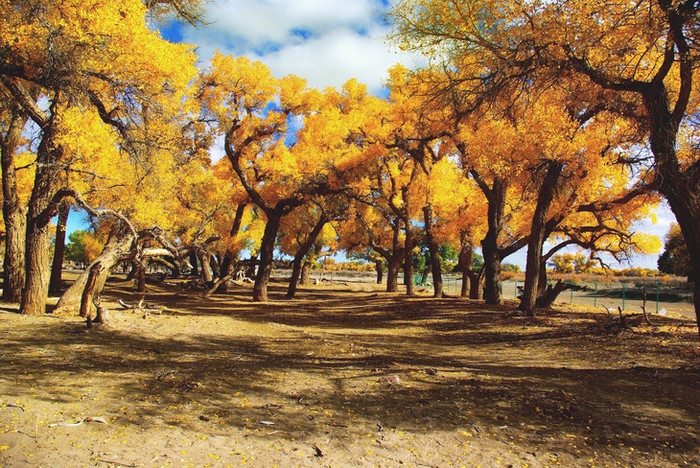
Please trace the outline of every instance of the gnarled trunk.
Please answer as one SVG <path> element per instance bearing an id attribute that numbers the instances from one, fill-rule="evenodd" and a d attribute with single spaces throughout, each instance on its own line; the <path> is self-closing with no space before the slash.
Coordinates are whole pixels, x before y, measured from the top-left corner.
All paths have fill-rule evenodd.
<path id="1" fill-rule="evenodd" d="M 500 304 L 502 301 L 501 282 L 501 258 L 498 245 L 498 239 L 503 227 L 503 218 L 505 207 L 505 199 L 507 188 L 507 181 L 500 179 L 495 179 L 488 197 L 488 230 L 486 235 L 482 242 L 482 249 L 484 260 L 484 276 L 485 280 L 484 289 L 484 299 L 487 304 Z"/>
<path id="2" fill-rule="evenodd" d="M 439 251 L 439 247 L 433 232 L 433 211 L 432 206 L 429 202 L 423 209 L 424 213 L 425 230 L 429 249 L 431 270 L 433 281 L 434 297 L 438 298 L 443 296 L 443 285 L 441 268 Z"/>
<path id="3" fill-rule="evenodd" d="M 311 273 L 312 266 L 310 262 L 305 262 L 302 264 L 300 284 L 304 286 L 308 286 L 311 285 L 310 273 Z"/>
<path id="4" fill-rule="evenodd" d="M 50 271 L 50 240 L 49 225 L 51 217 L 46 211 L 56 190 L 59 172 L 57 162 L 60 158 L 61 149 L 54 147 L 51 135 L 54 131 L 51 125 L 44 129 L 44 134 L 37 153 L 37 160 L 35 180 L 30 200 L 27 214 L 25 256 L 25 269 L 26 275 L 20 307 L 20 313 L 28 315 L 41 315 L 45 313 L 48 294 Z"/>
<path id="5" fill-rule="evenodd" d="M 58 217 L 54 247 L 54 251 L 49 288 L 49 294 L 53 296 L 58 296 L 61 292 L 62 271 L 64 256 L 66 230 L 67 222 L 71 206 L 70 202 L 64 201 L 59 205 L 59 213 Z"/>
<path id="6" fill-rule="evenodd" d="M 27 119 L 15 111 L 9 124 L 7 131 L 0 147 L 0 152 L 2 171 L 3 209 L 3 218 L 5 226 L 5 252 L 3 264 L 3 287 L 2 300 L 10 302 L 19 302 L 25 278 L 25 252 L 26 214 L 20 202 L 18 195 L 15 168 L 15 154 Z"/>
<path id="7" fill-rule="evenodd" d="M 301 273 L 302 262 L 317 239 L 326 223 L 329 221 L 325 214 L 321 214 L 321 216 L 311 232 L 309 234 L 306 240 L 300 245 L 298 250 L 294 257 L 292 273 L 286 297 L 289 298 L 293 298 L 295 294 L 300 273 Z"/>
<path id="8" fill-rule="evenodd" d="M 398 292 L 398 274 L 400 270 L 402 257 L 397 255 L 391 255 L 393 256 L 389 259 L 387 273 L 387 285 L 386 292 Z"/>
<path id="9" fill-rule="evenodd" d="M 414 272 L 413 257 L 414 239 L 412 231 L 407 226 L 405 239 L 404 258 L 404 282 L 406 286 L 406 294 L 409 296 L 415 296 Z"/>
<path id="10" fill-rule="evenodd" d="M 264 302 L 268 300 L 268 285 L 271 274 L 275 241 L 278 233 L 282 217 L 282 213 L 276 210 L 267 214 L 267 221 L 263 237 L 261 242 L 260 255 L 260 261 L 253 289 L 253 301 L 258 302 Z"/>
<path id="11" fill-rule="evenodd" d="M 91 270 L 98 263 L 101 267 L 94 286 L 94 294 L 100 294 L 108 277 L 116 266 L 122 261 L 133 256 L 133 248 L 134 236 L 130 230 L 123 226 L 115 225 L 101 253 L 92 263 L 61 296 L 56 307 L 56 311 L 68 311 L 78 308 Z"/>
<path id="12" fill-rule="evenodd" d="M 381 284 L 383 281 L 383 260 L 379 259 L 374 260 L 376 276 L 377 274 L 376 284 Z"/>
<path id="13" fill-rule="evenodd" d="M 689 278 L 694 284 L 693 288 L 694 294 L 693 299 L 699 335 L 700 333 L 700 170 L 697 163 L 691 166 L 685 173 L 681 171 L 675 148 L 680 120 L 672 113 L 668 94 L 662 81 L 648 88 L 644 96 L 644 103 L 649 112 L 650 126 L 650 146 L 656 162 L 657 179 L 660 183 L 659 191 L 665 196 L 678 222 L 690 256 L 691 272 Z M 688 87 L 683 90 L 687 99 L 691 90 L 692 74 L 691 61 L 681 61 L 681 77 Z"/>
<path id="14" fill-rule="evenodd" d="M 468 297 L 471 299 L 480 299 L 479 289 L 482 276 L 481 272 L 474 271 L 472 267 L 473 250 L 473 246 L 469 244 L 463 243 L 459 255 L 459 261 L 458 265 L 462 273 L 462 283 L 460 295 L 462 297 Z"/>
<path id="15" fill-rule="evenodd" d="M 540 270 L 542 262 L 542 250 L 546 235 L 546 224 L 547 214 L 553 200 L 556 187 L 563 168 L 563 163 L 550 160 L 547 164 L 547 170 L 539 190 L 537 203 L 532 219 L 527 253 L 525 283 L 521 302 L 519 307 L 526 316 L 533 317 L 539 288 Z"/>
<path id="16" fill-rule="evenodd" d="M 214 272 L 211 265 L 210 260 L 210 255 L 206 250 L 201 250 L 196 254 L 200 262 L 201 266 L 202 279 L 207 283 L 212 283 L 214 279 Z"/>

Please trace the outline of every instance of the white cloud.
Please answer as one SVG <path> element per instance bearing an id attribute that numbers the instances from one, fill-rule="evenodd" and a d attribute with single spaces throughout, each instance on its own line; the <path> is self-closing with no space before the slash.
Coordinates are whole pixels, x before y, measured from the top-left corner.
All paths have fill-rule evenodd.
<path id="1" fill-rule="evenodd" d="M 400 61 L 407 62 L 407 57 L 399 55 L 390 51 L 379 34 L 372 36 L 362 36 L 346 30 L 327 33 L 322 37 L 287 47 L 264 56 L 254 57 L 265 62 L 276 76 L 294 74 L 306 78 L 310 85 L 321 89 L 327 86 L 339 87 L 352 77 L 359 81 L 368 85 L 371 90 L 376 91 L 381 87 L 390 67 Z"/>
<path id="2" fill-rule="evenodd" d="M 370 92 L 379 93 L 388 68 L 399 62 L 411 67 L 417 61 L 410 56 L 399 53 L 387 44 L 385 38 L 387 31 L 379 16 L 385 8 L 380 0 L 301 0 L 297 1 L 279 0 L 229 0 L 210 5 L 208 13 L 210 24 L 196 29 L 189 27 L 183 31 L 183 41 L 197 45 L 200 61 L 206 62 L 215 50 L 236 55 L 244 55 L 267 64 L 275 76 L 295 74 L 308 80 L 310 85 L 322 89 L 328 86 L 339 87 L 352 77 L 368 85 Z"/>
<path id="3" fill-rule="evenodd" d="M 373 13 L 380 7 L 378 3 L 368 0 L 298 0 L 294 1 L 284 0 L 231 0 L 214 4 L 209 7 L 207 18 L 211 24 L 205 29 L 212 34 L 222 33 L 239 37 L 255 48 L 267 42 L 287 42 L 295 39 L 293 31 L 302 30 L 321 35 L 338 29 L 367 27 L 374 22 Z"/>

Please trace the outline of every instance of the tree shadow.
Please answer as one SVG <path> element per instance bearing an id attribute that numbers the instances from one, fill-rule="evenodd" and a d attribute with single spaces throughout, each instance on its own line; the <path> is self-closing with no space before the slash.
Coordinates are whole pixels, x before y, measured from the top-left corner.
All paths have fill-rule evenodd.
<path id="1" fill-rule="evenodd" d="M 576 452 L 569 439 L 597 451 L 622 444 L 650 454 L 662 451 L 673 457 L 697 457 L 700 393 L 698 368 L 669 368 L 663 364 L 670 348 L 659 343 L 664 335 L 612 336 L 596 326 L 595 314 L 547 311 L 530 321 L 511 315 L 512 304 L 486 309 L 481 302 L 458 299 L 407 298 L 394 295 L 326 290 L 301 291 L 299 299 L 282 302 L 276 286 L 269 304 L 253 304 L 237 290 L 209 299 L 173 292 L 165 288 L 148 292 L 144 300 L 169 307 L 174 318 L 225 317 L 256 326 L 281 325 L 274 334 L 252 335 L 222 329 L 220 334 L 203 334 L 184 329 L 181 335 L 157 336 L 148 329 L 97 328 L 88 332 L 78 319 L 48 321 L 40 327 L 21 326 L 3 339 L 3 379 L 28 385 L 5 385 L 7 398 L 23 397 L 31 386 L 47 389 L 39 397 L 54 402 L 70 403 L 83 398 L 99 398 L 88 391 L 93 379 L 111 379 L 113 387 L 103 398 L 117 400 L 126 396 L 132 410 L 118 416 L 120 424 L 145 425 L 160 423 L 196 430 L 232 428 L 263 430 L 262 422 L 274 422 L 274 428 L 289 437 L 362 437 L 368 426 L 418 431 L 467 430 L 474 438 L 496 433 L 505 440 L 524 439 L 547 450 Z M 109 297 L 135 301 L 141 296 L 110 283 Z M 695 334 L 690 332 L 683 343 L 691 344 Z M 675 325 L 674 319 L 662 318 L 665 325 Z M 584 341 L 595 345 L 591 350 L 582 345 Z"/>

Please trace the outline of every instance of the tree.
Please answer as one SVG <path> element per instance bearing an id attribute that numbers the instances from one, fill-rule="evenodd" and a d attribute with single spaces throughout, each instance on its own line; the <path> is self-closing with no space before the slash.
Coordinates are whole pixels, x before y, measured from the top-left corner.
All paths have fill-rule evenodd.
<path id="1" fill-rule="evenodd" d="M 690 276 L 691 270 L 691 262 L 686 244 L 683 239 L 681 230 L 677 223 L 672 225 L 667 235 L 664 250 L 658 260 L 658 267 L 659 271 L 670 274 L 682 276 Z"/>
<path id="2" fill-rule="evenodd" d="M 540 2 L 403 0 L 396 3 L 391 15 L 399 39 L 404 47 L 426 51 L 449 61 L 448 69 L 463 72 L 459 79 L 474 102 L 484 102 L 504 90 L 510 92 L 535 85 L 542 90 L 554 83 L 564 83 L 569 91 L 585 101 L 589 109 L 606 108 L 633 122 L 648 141 L 653 161 L 638 160 L 651 172 L 648 188 L 658 190 L 667 200 L 678 222 L 688 248 L 693 267 L 695 311 L 700 323 L 700 216 L 700 160 L 691 136 L 697 132 L 695 70 L 699 61 L 697 27 L 700 5 L 697 1 L 643 0 L 632 2 L 616 0 L 603 3 L 566 0 Z M 455 83 L 443 81 L 434 87 L 439 91 L 449 91 Z"/>
<path id="3" fill-rule="evenodd" d="M 0 81 L 15 102 L 40 130 L 40 140 L 36 154 L 36 173 L 27 212 L 26 257 L 26 280 L 22 295 L 21 312 L 28 314 L 44 314 L 48 285 L 49 223 L 59 206 L 59 198 L 76 192 L 59 188 L 59 173 L 69 166 L 73 153 L 65 148 L 66 126 L 72 123 L 68 117 L 97 115 L 105 123 L 112 126 L 121 139 L 130 141 L 130 131 L 136 121 L 127 118 L 147 106 L 156 107 L 167 98 L 180 103 L 193 70 L 193 58 L 184 46 L 169 44 L 149 29 L 146 23 L 146 7 L 136 0 L 76 2 L 67 0 L 45 4 L 27 0 L 0 3 Z M 83 128 L 80 138 L 100 145 L 100 140 L 88 134 L 95 127 Z M 36 99 L 41 95 L 48 103 L 47 107 L 39 106 Z M 133 147 L 126 142 L 122 148 L 133 155 Z"/>
<path id="4" fill-rule="evenodd" d="M 277 80 L 261 62 L 252 62 L 245 57 L 235 58 L 217 54 L 213 57 L 210 68 L 198 79 L 199 97 L 203 105 L 203 118 L 208 120 L 224 138 L 224 150 L 234 172 L 251 200 L 266 219 L 265 231 L 261 241 L 259 265 L 253 290 L 253 300 L 267 301 L 267 287 L 272 267 L 274 247 L 282 219 L 293 211 L 317 197 L 332 194 L 342 190 L 352 166 L 361 163 L 354 145 L 348 144 L 357 125 L 356 115 L 363 113 L 363 106 L 373 99 L 367 95 L 365 87 L 351 79 L 340 92 L 330 89 L 324 94 L 307 87 L 305 81 L 293 75 Z M 300 120 L 304 124 L 295 132 L 294 127 Z"/>
<path id="5" fill-rule="evenodd" d="M 68 237 L 70 242 L 66 245 L 65 254 L 65 258 L 78 264 L 87 265 L 93 262 L 103 248 L 105 241 L 105 233 L 101 231 L 108 230 L 103 226 L 98 226 L 98 232 L 83 230 L 79 230 L 72 232 Z"/>
<path id="6" fill-rule="evenodd" d="M 12 101 L 11 97 L 4 88 L 0 87 L 0 153 L 2 174 L 3 216 L 5 232 L 5 248 L 3 266 L 3 300 L 13 302 L 19 302 L 25 278 L 25 262 L 24 243 L 26 231 L 26 200 L 20 195 L 20 191 L 27 192 L 17 186 L 22 183 L 18 179 L 15 161 L 18 156 L 17 152 L 22 144 L 22 133 L 29 119 L 27 115 Z"/>
<path id="7" fill-rule="evenodd" d="M 286 296 L 288 298 L 293 298 L 300 278 L 305 265 L 311 265 L 305 258 L 313 250 L 320 255 L 322 239 L 319 239 L 330 220 L 326 212 L 322 209 L 308 205 L 298 208 L 283 220 L 279 241 L 281 252 L 293 256 L 292 267 L 292 272 Z"/>

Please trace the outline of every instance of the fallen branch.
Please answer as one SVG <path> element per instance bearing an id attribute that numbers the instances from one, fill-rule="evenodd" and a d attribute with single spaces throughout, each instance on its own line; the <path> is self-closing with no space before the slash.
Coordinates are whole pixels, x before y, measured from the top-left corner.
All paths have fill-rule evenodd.
<path id="1" fill-rule="evenodd" d="M 81 425 L 85 422 L 96 422 L 104 424 L 107 424 L 107 422 L 104 418 L 100 417 L 92 417 L 88 416 L 79 420 L 75 422 L 69 423 L 53 423 L 48 425 L 48 427 L 76 427 Z"/>
<path id="2" fill-rule="evenodd" d="M 126 467 L 134 468 L 138 468 L 139 465 L 133 464 L 122 463 L 117 461 L 98 458 L 96 461 L 104 463 L 116 465 Z"/>

